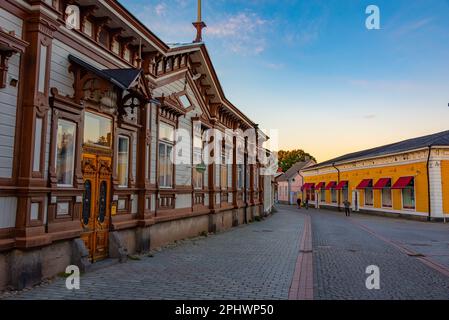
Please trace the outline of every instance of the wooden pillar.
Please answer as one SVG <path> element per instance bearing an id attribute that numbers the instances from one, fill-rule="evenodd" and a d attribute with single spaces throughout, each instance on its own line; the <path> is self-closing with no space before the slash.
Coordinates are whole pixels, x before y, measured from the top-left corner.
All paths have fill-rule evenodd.
<path id="1" fill-rule="evenodd" d="M 17 173 L 17 185 L 21 188 L 18 199 L 16 226 L 17 247 L 29 247 L 42 245 L 50 242 L 49 236 L 45 234 L 45 208 L 44 204 L 48 195 L 44 189 L 48 185 L 45 176 L 45 157 L 49 103 L 49 89 L 53 33 L 57 30 L 57 22 L 38 11 L 31 14 L 24 24 L 24 38 L 30 45 L 23 56 L 21 65 L 19 94 L 22 98 L 22 102 L 18 109 L 16 132 L 16 145 L 18 166 Z M 35 135 L 37 120 L 42 130 Z M 40 144 L 41 150 L 35 152 L 35 146 Z M 35 162 L 33 158 L 40 157 Z M 36 138 L 41 140 L 37 143 Z"/>

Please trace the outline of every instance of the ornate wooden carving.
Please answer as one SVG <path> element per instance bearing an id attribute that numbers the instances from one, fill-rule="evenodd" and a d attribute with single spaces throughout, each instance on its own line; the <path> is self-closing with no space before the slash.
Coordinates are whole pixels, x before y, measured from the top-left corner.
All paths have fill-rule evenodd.
<path id="1" fill-rule="evenodd" d="M 24 53 L 25 49 L 29 44 L 29 43 L 20 39 L 16 37 L 14 32 L 7 32 L 0 28 L 0 88 L 5 88 L 7 80 L 8 66 L 9 59 L 13 54 L 20 53 Z"/>

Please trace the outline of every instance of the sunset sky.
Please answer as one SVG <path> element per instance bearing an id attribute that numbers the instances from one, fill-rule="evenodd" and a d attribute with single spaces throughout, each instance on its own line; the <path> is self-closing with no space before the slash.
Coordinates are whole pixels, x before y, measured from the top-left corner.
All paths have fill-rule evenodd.
<path id="1" fill-rule="evenodd" d="M 279 147 L 285 149 L 302 148 L 321 161 L 350 152 L 449 129 L 449 0 L 379 0 L 369 1 L 359 0 L 203 0 L 203 19 L 208 26 L 204 38 L 228 99 L 264 129 L 279 129 Z M 191 42 L 195 35 L 191 22 L 196 19 L 196 0 L 129 0 L 121 2 L 165 42 Z M 366 7 L 374 3 L 380 8 L 381 30 L 365 29 Z"/>

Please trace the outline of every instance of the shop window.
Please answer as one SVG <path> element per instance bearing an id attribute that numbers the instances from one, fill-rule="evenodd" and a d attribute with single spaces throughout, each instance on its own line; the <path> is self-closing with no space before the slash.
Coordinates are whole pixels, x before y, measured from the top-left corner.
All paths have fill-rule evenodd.
<path id="1" fill-rule="evenodd" d="M 381 190 L 382 200 L 382 207 L 387 208 L 392 208 L 392 198 L 391 183 L 391 179 L 386 186 Z"/>
<path id="2" fill-rule="evenodd" d="M 348 187 L 344 187 L 342 190 L 342 201 L 349 201 L 349 189 Z"/>
<path id="3" fill-rule="evenodd" d="M 159 146 L 158 150 L 159 168 L 159 186 L 163 188 L 171 188 L 173 185 L 173 164 L 171 158 L 173 150 L 174 138 L 174 128 L 169 125 L 164 123 L 160 123 L 159 132 Z"/>
<path id="4" fill-rule="evenodd" d="M 337 190 L 334 188 L 332 188 L 331 191 L 331 199 L 332 203 L 337 203 Z"/>
<path id="5" fill-rule="evenodd" d="M 404 209 L 413 210 L 415 209 L 415 196 L 414 183 L 414 179 L 412 179 L 408 186 L 407 186 L 403 189 L 402 190 L 402 199 L 403 207 Z"/>
<path id="6" fill-rule="evenodd" d="M 129 148 L 130 144 L 129 142 L 129 138 L 124 136 L 119 136 L 118 141 L 117 172 L 119 184 L 119 187 L 128 187 L 129 167 Z"/>
<path id="7" fill-rule="evenodd" d="M 111 119 L 104 117 L 88 112 L 85 113 L 84 128 L 84 143 L 90 145 L 100 147 L 104 147 L 111 148 L 112 124 Z"/>
<path id="8" fill-rule="evenodd" d="M 373 206 L 373 188 L 365 188 L 365 205 L 368 206 Z"/>
<path id="9" fill-rule="evenodd" d="M 56 145 L 56 170 L 57 182 L 58 186 L 63 186 L 72 187 L 73 183 L 75 158 L 76 132 L 76 125 L 75 123 L 63 120 L 58 120 L 57 140 Z"/>
<path id="10" fill-rule="evenodd" d="M 326 202 L 326 189 L 325 191 L 324 186 L 320 191 L 320 198 L 321 202 L 324 202 L 322 203 Z"/>

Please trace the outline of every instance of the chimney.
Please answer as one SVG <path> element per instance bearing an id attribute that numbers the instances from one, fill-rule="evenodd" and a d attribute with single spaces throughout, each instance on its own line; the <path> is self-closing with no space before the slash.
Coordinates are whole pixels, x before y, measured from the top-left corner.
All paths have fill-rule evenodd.
<path id="1" fill-rule="evenodd" d="M 192 42 L 197 43 L 202 42 L 202 29 L 206 27 L 206 25 L 202 20 L 202 15 L 201 0 L 198 0 L 198 16 L 197 21 L 193 23 L 193 26 L 196 28 L 197 32 L 196 39 Z"/>

